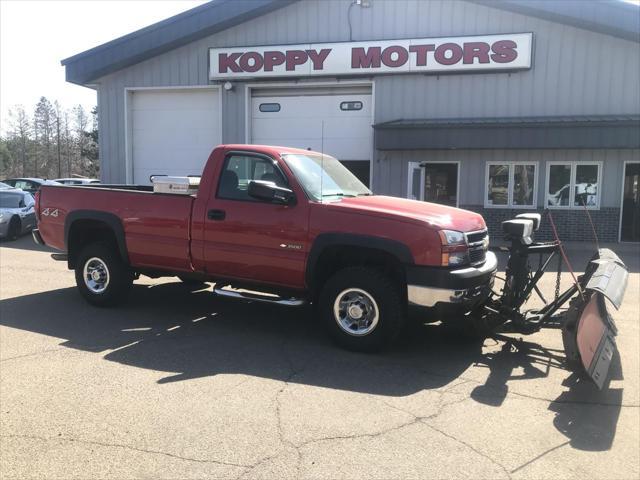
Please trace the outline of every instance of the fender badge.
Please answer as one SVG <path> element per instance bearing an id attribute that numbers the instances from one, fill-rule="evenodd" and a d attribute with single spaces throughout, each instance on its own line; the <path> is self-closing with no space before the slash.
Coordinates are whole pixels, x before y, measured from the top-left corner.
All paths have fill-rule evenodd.
<path id="1" fill-rule="evenodd" d="M 298 250 L 300 250 L 302 249 L 302 245 L 298 244 L 286 244 L 282 243 L 282 244 L 278 245 L 282 248 Z"/>

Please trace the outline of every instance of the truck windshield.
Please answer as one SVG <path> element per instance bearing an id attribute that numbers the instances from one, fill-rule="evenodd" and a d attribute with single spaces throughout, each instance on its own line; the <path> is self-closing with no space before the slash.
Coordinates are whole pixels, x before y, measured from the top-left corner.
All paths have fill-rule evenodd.
<path id="1" fill-rule="evenodd" d="M 327 199 L 345 197 L 353 197 L 372 194 L 370 190 L 352 173 L 336 159 L 329 155 L 311 154 L 283 154 L 282 157 L 285 161 L 310 198 L 316 201 Z"/>

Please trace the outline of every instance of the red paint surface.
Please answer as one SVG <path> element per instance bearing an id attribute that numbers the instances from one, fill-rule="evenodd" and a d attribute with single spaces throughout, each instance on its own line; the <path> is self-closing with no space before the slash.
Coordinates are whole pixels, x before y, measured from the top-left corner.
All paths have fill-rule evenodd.
<path id="1" fill-rule="evenodd" d="M 588 371 L 601 340 L 605 332 L 605 327 L 600 314 L 596 295 L 594 294 L 585 308 L 582 314 L 578 325 L 577 336 L 577 344 L 584 368 Z"/>

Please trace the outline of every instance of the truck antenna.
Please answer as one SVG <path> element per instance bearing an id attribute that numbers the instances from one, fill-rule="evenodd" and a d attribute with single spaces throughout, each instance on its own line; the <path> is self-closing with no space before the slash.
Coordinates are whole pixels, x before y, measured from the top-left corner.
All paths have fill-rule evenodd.
<path id="1" fill-rule="evenodd" d="M 320 197 L 321 197 L 320 201 L 322 202 L 323 196 L 323 184 L 324 170 L 323 166 L 324 160 L 324 120 L 322 120 L 321 123 L 321 161 L 320 184 Z"/>

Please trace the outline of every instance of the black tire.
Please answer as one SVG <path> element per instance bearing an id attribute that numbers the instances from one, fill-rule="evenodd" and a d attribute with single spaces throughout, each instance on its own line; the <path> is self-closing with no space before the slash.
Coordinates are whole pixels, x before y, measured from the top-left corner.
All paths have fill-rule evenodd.
<path id="1" fill-rule="evenodd" d="M 325 284 L 320 294 L 318 308 L 320 316 L 331 337 L 341 346 L 347 349 L 355 351 L 373 352 L 381 349 L 386 346 L 399 335 L 406 323 L 406 303 L 403 299 L 401 287 L 389 277 L 380 271 L 371 268 L 361 267 L 349 267 L 335 273 Z M 365 292 L 375 303 L 378 312 L 377 323 L 370 332 L 357 336 L 348 332 L 340 326 L 334 311 L 334 306 L 339 297 L 344 298 L 344 292 L 351 289 L 355 289 Z"/>
<path id="2" fill-rule="evenodd" d="M 19 217 L 13 216 L 10 221 L 8 229 L 7 238 L 10 240 L 16 240 L 20 234 L 21 230 L 21 221 Z"/>
<path id="3" fill-rule="evenodd" d="M 131 289 L 134 276 L 130 269 L 122 260 L 116 249 L 107 243 L 97 242 L 85 246 L 77 257 L 75 271 L 76 283 L 79 291 L 86 300 L 93 305 L 101 307 L 108 307 L 120 304 L 126 300 Z M 108 282 L 103 291 L 93 291 L 85 281 L 84 268 L 91 259 L 98 259 L 91 262 L 100 266 L 100 262 L 106 267 Z"/>

